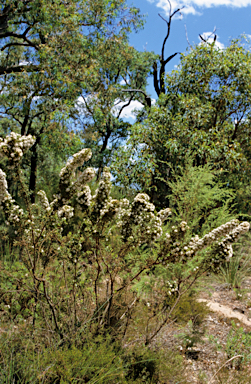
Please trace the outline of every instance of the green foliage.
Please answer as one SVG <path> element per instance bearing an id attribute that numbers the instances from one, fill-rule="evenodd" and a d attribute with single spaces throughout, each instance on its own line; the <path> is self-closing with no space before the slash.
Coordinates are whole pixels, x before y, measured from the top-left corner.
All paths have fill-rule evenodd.
<path id="1" fill-rule="evenodd" d="M 236 359 L 231 362 L 231 366 L 235 367 L 236 369 L 240 369 L 247 364 L 250 364 L 251 356 L 250 349 L 251 351 L 251 336 L 250 332 L 246 332 L 242 327 L 237 327 L 233 321 L 232 323 L 232 327 L 228 335 L 227 339 L 226 348 L 226 352 L 229 359 L 240 354 L 242 356 Z"/>
<path id="2" fill-rule="evenodd" d="M 187 294 L 183 296 L 173 312 L 172 316 L 176 321 L 176 322 L 183 327 L 182 331 L 178 333 L 176 337 L 181 340 L 182 350 L 188 357 L 192 355 L 196 357 L 196 352 L 192 350 L 198 342 L 203 342 L 202 337 L 205 331 L 202 325 L 205 319 L 209 312 L 208 308 L 205 303 L 201 303 L 196 300 L 197 296 L 195 292 L 193 290 Z"/>
<path id="3" fill-rule="evenodd" d="M 1 350 L 0 377 L 1 383 L 6 384 L 13 382 L 21 383 L 25 384 L 32 383 L 36 384 L 41 383 L 47 384 L 58 383 L 71 383 L 83 382 L 92 384 L 97 383 L 126 383 L 124 378 L 126 370 L 124 364 L 122 351 L 117 348 L 107 340 L 101 339 L 93 340 L 78 348 L 73 345 L 59 348 L 57 345 L 47 346 L 37 340 L 32 339 L 31 335 L 25 335 L 25 329 L 22 327 L 17 330 L 13 329 L 2 334 L 0 340 Z"/>
<path id="4" fill-rule="evenodd" d="M 125 358 L 125 362 L 127 369 L 126 379 L 128 383 L 139 383 L 137 384 L 146 383 L 144 384 L 150 383 L 154 384 L 155 383 L 165 384 L 171 380 L 175 380 L 179 383 L 186 383 L 184 376 L 183 357 L 173 351 L 169 351 L 158 348 L 151 350 L 147 348 L 135 348 L 126 353 Z"/>
<path id="5" fill-rule="evenodd" d="M 232 288 L 237 290 L 241 288 L 241 284 L 246 278 L 250 276 L 251 272 L 251 266 L 250 243 L 250 235 L 247 235 L 245 241 L 235 245 L 235 256 L 231 258 L 228 262 L 222 264 L 218 278 L 228 284 Z"/>
<path id="6" fill-rule="evenodd" d="M 194 329 L 202 325 L 202 324 L 209 312 L 207 305 L 204 303 L 197 301 L 197 295 L 193 290 L 183 296 L 180 301 L 177 305 L 173 313 L 172 317 L 176 319 L 177 323 L 183 325 L 190 321 L 192 322 Z"/>
<path id="7" fill-rule="evenodd" d="M 183 376 L 183 360 L 180 355 L 159 349 L 151 350 L 145 347 L 125 349 L 108 339 L 101 337 L 91 339 L 82 345 L 75 346 L 72 340 L 70 345 L 60 346 L 54 345 L 46 345 L 47 338 L 39 340 L 27 327 L 19 325 L 3 331 L 0 336 L 0 381 L 4 384 L 17 383 L 24 384 L 35 383 L 33 384 L 72 383 L 84 382 L 89 384 L 100 383 L 122 384 L 131 383 L 165 383 L 174 378 L 180 383 L 186 382 Z"/>
<path id="8" fill-rule="evenodd" d="M 180 169 L 178 173 L 172 175 L 173 182 L 165 181 L 172 192 L 168 197 L 170 207 L 174 213 L 174 223 L 180 221 L 186 221 L 193 232 L 204 233 L 220 225 L 225 222 L 234 218 L 230 210 L 231 203 L 234 197 L 233 192 L 228 188 L 224 187 L 221 183 L 217 182 L 217 178 L 209 165 L 201 166 L 192 166 L 193 159 L 187 159 L 186 164 L 183 169 Z"/>
<path id="9" fill-rule="evenodd" d="M 250 174 L 250 104 L 251 96 L 250 89 L 251 54 L 237 41 L 233 41 L 226 49 L 220 50 L 209 44 L 196 46 L 182 58 L 178 69 L 166 77 L 166 95 L 162 95 L 153 107 L 147 119 L 133 126 L 132 133 L 123 152 L 115 158 L 113 168 L 118 182 L 125 186 L 136 185 L 140 189 L 150 193 L 154 202 L 158 201 L 160 206 L 166 205 L 166 197 L 170 192 L 163 180 L 173 181 L 171 172 L 172 168 L 176 175 L 180 167 L 184 168 L 188 157 L 193 156 L 194 165 L 198 166 L 209 165 L 219 180 L 237 193 L 236 201 L 243 213 L 249 213 L 249 201 L 248 197 Z M 241 201 L 245 195 L 245 201 Z"/>
<path id="10" fill-rule="evenodd" d="M 91 158 L 91 149 L 84 149 L 74 155 L 60 171 L 57 195 L 50 203 L 44 191 L 39 191 L 36 204 L 31 204 L 27 194 L 28 189 L 20 167 L 23 151 L 33 144 L 35 139 L 30 136 L 22 136 L 12 133 L 5 139 L 0 142 L 1 153 L 8 158 L 8 166 L 16 176 L 16 182 L 20 185 L 22 207 L 17 204 L 8 191 L 4 172 L 0 168 L 0 199 L 7 226 L 15 233 L 14 251 L 18 254 L 18 261 L 9 265 L 9 259 L 2 263 L 0 288 L 2 317 L 3 323 L 9 321 L 19 323 L 28 320 L 32 322 L 34 329 L 45 329 L 47 333 L 53 331 L 53 339 L 62 341 L 73 337 L 79 328 L 84 341 L 86 328 L 97 335 L 106 332 L 120 340 L 135 336 L 136 318 L 143 305 L 145 313 L 142 341 L 149 345 L 164 325 L 171 321 L 180 301 L 204 272 L 217 268 L 233 254 L 231 244 L 249 229 L 249 223 L 233 220 L 200 237 L 194 234 L 185 221 L 169 226 L 169 233 L 163 226 L 170 214 L 169 208 L 157 212 L 146 194 L 139 194 L 130 202 L 126 199 L 116 200 L 111 197 L 111 174 L 106 167 L 98 184 L 93 183 L 93 192 L 87 184 L 95 177 L 95 170 L 89 167 L 83 169 L 82 164 Z"/>
<path id="11" fill-rule="evenodd" d="M 101 68 L 100 72 L 96 76 L 92 76 L 89 80 L 76 107 L 72 112 L 73 113 L 76 125 L 81 127 L 81 135 L 86 147 L 91 148 L 93 155 L 91 162 L 92 166 L 99 168 L 98 178 L 100 177 L 103 167 L 109 164 L 115 150 L 120 148 L 121 144 L 128 136 L 130 132 L 131 124 L 121 119 L 124 108 L 130 105 L 134 101 L 139 101 L 143 106 L 145 103 L 145 99 L 141 92 L 132 92 L 129 90 L 135 89 L 144 92 L 147 84 L 147 78 L 151 70 L 155 55 L 150 52 L 137 52 L 128 42 L 128 36 L 123 36 L 107 42 L 101 48 L 99 54 L 96 58 L 97 66 Z"/>
<path id="12" fill-rule="evenodd" d="M 75 107 L 80 96 L 98 96 L 93 107 L 95 111 L 93 118 L 95 122 L 93 137 L 88 142 L 95 150 L 96 164 L 106 164 L 105 158 L 109 157 L 110 151 L 105 147 L 106 153 L 99 154 L 100 146 L 94 144 L 102 139 L 106 133 L 105 121 L 108 113 L 112 119 L 111 109 L 115 99 L 119 97 L 120 89 L 113 89 L 113 80 L 110 79 L 112 90 L 108 90 L 106 82 L 109 78 L 106 73 L 110 71 L 110 78 L 116 77 L 119 85 L 129 66 L 136 67 L 138 75 L 140 64 L 142 68 L 139 87 L 146 85 L 146 75 L 149 71 L 149 64 L 140 57 L 151 57 L 150 53 L 141 54 L 128 45 L 128 33 L 142 27 L 143 19 L 137 8 L 128 6 L 124 0 L 109 2 L 105 0 L 86 1 L 73 0 L 67 3 L 58 1 L 42 0 L 19 2 L 5 0 L 0 3 L 3 15 L 0 39 L 1 52 L 0 63 L 0 76 L 5 76 L 1 84 L 1 112 L 0 134 L 3 138 L 11 131 L 19 132 L 23 135 L 33 134 L 37 139 L 24 160 L 32 203 L 35 203 L 35 193 L 42 186 L 51 198 L 55 191 L 58 181 L 55 170 L 83 145 L 83 137 L 76 133 L 81 124 L 74 115 Z M 108 125 L 114 135 L 113 139 L 124 137 L 127 133 L 128 124 L 124 123 L 120 118 Z M 88 116 L 85 112 L 85 119 L 88 120 Z M 121 76 L 117 75 L 121 70 Z"/>
<path id="13" fill-rule="evenodd" d="M 243 257 L 242 255 L 238 255 L 234 257 L 230 259 L 230 261 L 222 265 L 220 271 L 219 277 L 232 288 L 239 288 L 241 287 L 241 283 L 249 276 L 250 276 L 251 271 L 250 260 L 250 256 L 248 257 Z"/>

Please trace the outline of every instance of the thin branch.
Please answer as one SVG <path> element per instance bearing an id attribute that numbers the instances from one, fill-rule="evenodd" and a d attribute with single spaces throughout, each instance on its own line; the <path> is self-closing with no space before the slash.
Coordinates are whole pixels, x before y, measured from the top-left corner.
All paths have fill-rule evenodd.
<path id="1" fill-rule="evenodd" d="M 0 34 L 0 38 L 13 37 L 19 39 L 21 39 L 25 41 L 30 45 L 28 46 L 35 47 L 33 48 L 37 49 L 39 48 L 24 35 L 26 34 L 22 34 L 20 35 L 13 32 L 8 32 Z M 27 27 L 26 31 L 28 29 Z"/>
<path id="2" fill-rule="evenodd" d="M 237 358 L 242 357 L 244 356 L 242 355 L 237 355 L 233 357 L 226 361 L 216 372 L 212 377 L 209 382 L 208 384 L 211 384 L 212 382 L 212 381 L 223 367 L 227 365 L 225 364 L 227 364 Z"/>
<path id="3" fill-rule="evenodd" d="M 120 91 L 125 92 L 138 92 L 143 94 L 145 98 L 146 103 L 149 108 L 151 108 L 151 99 L 143 90 L 137 89 L 125 89 Z"/>
<path id="4" fill-rule="evenodd" d="M 165 37 L 162 45 L 161 56 L 162 60 L 164 60 L 164 51 L 166 42 L 170 34 L 170 31 L 172 18 L 175 14 L 181 11 L 184 7 L 184 6 L 175 10 L 171 15 L 171 5 L 169 0 L 168 1 L 170 5 L 170 9 L 169 18 L 168 22 L 161 14 L 158 14 L 161 19 L 166 22 L 167 26 L 167 32 L 166 37 Z"/>
<path id="5" fill-rule="evenodd" d="M 137 296 L 133 301 L 128 307 L 126 311 L 121 315 L 120 320 L 122 320 L 127 313 L 139 299 Z"/>
<path id="6" fill-rule="evenodd" d="M 181 52 L 177 52 L 171 55 L 165 60 L 164 59 L 163 65 L 164 63 L 164 66 L 172 59 L 178 54 L 181 54 Z"/>
<path id="7" fill-rule="evenodd" d="M 40 70 L 40 66 L 39 65 L 35 65 L 31 64 L 33 65 L 21 65 L 17 66 L 7 67 L 0 66 L 0 75 L 15 73 L 20 73 L 25 71 L 28 72 L 34 72 Z"/>
<path id="8" fill-rule="evenodd" d="M 208 40 L 212 37 L 210 36 L 214 35 L 214 38 L 213 45 L 216 41 L 217 37 L 216 33 L 217 29 L 215 26 L 214 29 L 212 33 L 207 37 L 207 39 L 204 38 L 204 36 L 203 38 L 201 34 L 199 34 L 200 39 L 204 42 L 208 44 L 212 44 L 213 43 L 208 43 Z"/>
<path id="9" fill-rule="evenodd" d="M 30 47 L 30 46 L 29 44 L 21 43 L 9 43 L 7 44 L 1 48 L 1 51 L 4 51 L 6 48 L 14 46 L 25 46 Z"/>
<path id="10" fill-rule="evenodd" d="M 186 37 L 187 42 L 190 48 L 192 48 L 192 46 L 189 41 L 188 36 L 186 24 L 184 24 Z"/>
<path id="11" fill-rule="evenodd" d="M 123 105 L 120 110 L 117 116 L 117 118 L 119 118 L 124 108 L 130 105 L 130 104 L 133 99 L 134 95 L 132 95 L 126 104 Z"/>

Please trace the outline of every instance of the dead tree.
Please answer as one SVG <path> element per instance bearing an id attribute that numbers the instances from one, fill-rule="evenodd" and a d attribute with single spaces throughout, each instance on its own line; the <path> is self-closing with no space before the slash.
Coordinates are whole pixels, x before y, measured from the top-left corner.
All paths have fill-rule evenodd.
<path id="1" fill-rule="evenodd" d="M 155 62 L 153 65 L 153 73 L 154 87 L 158 97 L 163 93 L 165 94 L 165 68 L 167 63 L 173 59 L 176 55 L 180 53 L 181 52 L 177 52 L 171 55 L 165 59 L 165 46 L 170 34 L 172 18 L 179 12 L 181 12 L 181 11 L 184 7 L 179 8 L 173 12 L 172 13 L 172 9 L 170 1 L 168 0 L 170 8 L 169 11 L 169 16 L 168 21 L 159 14 L 159 17 L 166 22 L 167 26 L 167 33 L 163 41 L 162 47 L 161 54 L 159 57 L 159 63 Z"/>

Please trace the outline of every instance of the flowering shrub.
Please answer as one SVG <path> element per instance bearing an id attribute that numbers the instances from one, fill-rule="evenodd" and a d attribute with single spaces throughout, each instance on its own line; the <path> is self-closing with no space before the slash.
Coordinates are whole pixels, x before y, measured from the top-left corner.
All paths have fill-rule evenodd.
<path id="1" fill-rule="evenodd" d="M 76 170 L 91 157 L 91 150 L 84 149 L 72 157 L 60 173 L 59 191 L 50 203 L 44 191 L 38 191 L 36 204 L 30 204 L 20 170 L 20 159 L 24 150 L 32 146 L 34 139 L 11 133 L 0 145 L 0 155 L 9 157 L 11 168 L 15 162 L 15 169 L 23 192 L 25 208 L 21 208 L 9 194 L 5 173 L 0 169 L 0 205 L 4 213 L 7 225 L 13 227 L 17 235 L 15 245 L 19 252 L 19 262 L 13 265 L 9 273 L 2 267 L 1 274 L 3 283 L 0 287 L 0 295 L 5 298 L 0 309 L 6 319 L 11 318 L 17 322 L 27 321 L 56 334 L 62 339 L 67 337 L 79 327 L 83 330 L 90 326 L 96 332 L 106 327 L 125 337 L 128 329 L 133 326 L 133 313 L 137 313 L 137 306 L 146 303 L 145 330 L 145 342 L 149 343 L 169 320 L 180 298 L 205 271 L 219 268 L 221 264 L 233 256 L 232 244 L 244 233 L 249 230 L 249 223 L 233 220 L 213 230 L 201 238 L 192 234 L 188 225 L 184 221 L 167 232 L 164 225 L 171 213 L 169 207 L 157 213 L 147 194 L 139 193 L 131 203 L 126 199 L 117 200 L 110 197 L 111 185 L 109 168 L 104 169 L 102 177 L 94 195 L 87 184 L 95 175 L 94 169 L 88 167 L 76 177 Z M 19 289 L 7 289 L 11 283 Z M 26 291 L 25 306 L 23 296 Z"/>

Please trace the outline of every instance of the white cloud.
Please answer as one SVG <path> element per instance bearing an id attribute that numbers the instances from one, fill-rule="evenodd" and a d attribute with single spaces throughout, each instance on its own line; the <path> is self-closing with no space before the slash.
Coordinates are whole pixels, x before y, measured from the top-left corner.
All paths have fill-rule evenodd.
<path id="1" fill-rule="evenodd" d="M 119 117 L 126 120 L 130 120 L 130 122 L 135 121 L 136 118 L 134 110 L 140 110 L 144 107 L 139 101 L 135 100 L 131 101 L 130 105 L 126 107 L 122 110 L 122 112 Z M 85 98 L 81 97 L 83 96 L 78 97 L 78 98 L 75 104 L 75 108 L 77 109 L 80 114 L 84 115 L 88 112 L 86 109 L 85 104 L 85 100 L 87 101 L 95 98 L 95 95 L 89 95 Z M 121 107 L 127 103 L 127 101 L 120 101 L 118 98 L 114 103 L 114 107 L 112 108 L 112 112 L 114 116 L 118 116 Z M 154 105 L 156 101 L 155 99 L 151 99 L 152 103 L 152 105 Z"/>
<path id="2" fill-rule="evenodd" d="M 137 109 L 138 110 L 142 109 L 143 107 L 143 105 L 139 102 L 135 100 L 130 103 L 130 105 L 124 108 L 120 116 L 120 118 L 127 119 L 131 119 L 135 120 L 135 114 L 133 111 Z M 114 115 L 117 115 L 122 106 L 126 103 L 122 101 L 120 103 L 116 104 L 116 105 L 113 109 Z"/>
<path id="3" fill-rule="evenodd" d="M 239 8 L 244 7 L 251 5 L 251 0 L 179 0 L 172 0 L 171 3 L 172 7 L 172 11 L 183 6 L 186 7 L 182 11 L 183 14 L 199 14 L 199 8 L 209 8 L 215 6 L 224 6 L 235 7 Z M 156 6 L 163 9 L 167 15 L 169 15 L 170 7 L 168 0 L 147 0 L 151 3 L 155 2 Z"/>
<path id="4" fill-rule="evenodd" d="M 25 60 L 21 60 L 19 63 L 20 67 L 22 65 L 28 65 L 33 63 Z"/>
<path id="5" fill-rule="evenodd" d="M 120 118 L 122 118 L 128 120 L 136 120 L 135 113 L 132 112 L 137 109 L 139 110 L 143 108 L 143 106 L 140 102 L 136 101 L 132 101 L 129 106 L 125 107 L 122 112 L 120 116 Z M 75 108 L 77 109 L 80 114 L 85 115 L 87 112 L 84 100 L 88 101 L 89 98 L 89 100 L 95 98 L 95 95 L 88 95 L 85 99 L 81 96 L 78 98 L 75 104 Z M 116 116 L 117 116 L 121 108 L 126 102 L 127 101 L 119 101 L 119 99 L 115 101 L 115 105 L 112 110 L 112 113 Z"/>
<path id="6" fill-rule="evenodd" d="M 139 102 L 136 100 L 135 100 L 131 102 L 130 105 L 124 108 L 120 116 L 120 118 L 127 120 L 131 120 L 129 121 L 131 122 L 136 120 L 135 112 L 133 111 L 137 110 L 141 110 L 143 107 L 143 105 Z M 122 101 L 118 103 L 115 102 L 116 106 L 113 108 L 114 114 L 114 115 L 118 115 L 118 113 L 120 109 L 125 103 L 124 100 L 122 103 Z M 156 101 L 155 99 L 151 99 L 152 105 L 154 105 Z"/>
<path id="7" fill-rule="evenodd" d="M 209 43 L 213 43 L 214 39 L 214 35 L 215 36 L 213 32 L 203 32 L 205 33 L 201 34 L 202 38 L 204 39 Z M 217 35 L 217 38 L 215 42 L 215 47 L 216 47 L 221 50 L 223 50 L 225 48 L 224 44 L 223 44 L 219 41 L 219 37 Z M 203 42 L 199 43 L 202 44 L 206 44 Z"/>

